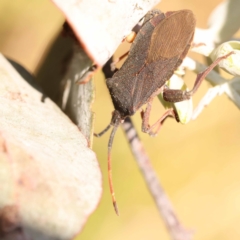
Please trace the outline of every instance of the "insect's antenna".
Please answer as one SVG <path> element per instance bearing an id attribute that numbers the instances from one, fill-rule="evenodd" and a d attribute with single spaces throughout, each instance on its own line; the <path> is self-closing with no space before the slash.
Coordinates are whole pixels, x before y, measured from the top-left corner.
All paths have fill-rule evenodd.
<path id="1" fill-rule="evenodd" d="M 116 122 L 114 126 L 109 139 L 108 146 L 108 176 L 110 192 L 111 193 L 113 205 L 116 213 L 119 217 L 119 213 L 114 191 L 112 177 L 112 171 L 111 156 L 111 152 L 113 140 L 116 132 L 120 123 L 121 122 Z"/>
<path id="2" fill-rule="evenodd" d="M 100 137 L 104 134 L 110 129 L 111 125 L 110 123 L 104 130 L 97 134 L 95 132 L 94 135 L 96 137 Z"/>

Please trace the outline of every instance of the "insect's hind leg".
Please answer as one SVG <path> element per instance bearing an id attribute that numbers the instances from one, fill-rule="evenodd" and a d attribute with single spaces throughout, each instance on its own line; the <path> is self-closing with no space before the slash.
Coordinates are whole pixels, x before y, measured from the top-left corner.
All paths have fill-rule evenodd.
<path id="1" fill-rule="evenodd" d="M 169 102 L 173 102 L 173 103 L 182 101 L 190 99 L 192 96 L 198 89 L 204 79 L 211 70 L 215 67 L 216 67 L 219 62 L 234 53 L 235 52 L 231 52 L 226 55 L 221 57 L 220 57 L 217 59 L 208 67 L 201 73 L 198 74 L 196 79 L 194 85 L 193 89 L 190 91 L 186 91 L 170 89 L 165 88 L 163 91 L 163 96 L 164 100 Z"/>

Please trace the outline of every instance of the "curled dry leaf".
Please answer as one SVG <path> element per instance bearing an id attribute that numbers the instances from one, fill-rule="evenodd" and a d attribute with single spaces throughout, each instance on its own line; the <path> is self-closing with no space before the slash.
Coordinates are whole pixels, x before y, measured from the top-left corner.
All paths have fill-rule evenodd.
<path id="1" fill-rule="evenodd" d="M 88 217 L 96 208 L 102 193 L 101 173 L 94 152 L 87 147 L 87 141 L 75 125 L 62 113 L 58 107 L 47 98 L 41 103 L 41 94 L 35 90 L 23 80 L 2 55 L 0 55 L 0 136 L 0 233 L 1 239 L 17 239 L 13 232 L 17 229 L 21 239 L 72 239 L 82 228 Z M 13 212 L 6 212 L 6 209 L 13 209 Z"/>

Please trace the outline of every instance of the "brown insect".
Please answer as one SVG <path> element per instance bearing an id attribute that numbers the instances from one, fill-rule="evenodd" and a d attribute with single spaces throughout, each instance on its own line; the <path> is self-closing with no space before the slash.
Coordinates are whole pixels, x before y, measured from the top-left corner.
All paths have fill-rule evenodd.
<path id="1" fill-rule="evenodd" d="M 107 79 L 106 83 L 110 93 L 115 109 L 112 116 L 111 123 L 101 132 L 94 136 L 101 136 L 113 126 L 108 145 L 108 174 L 110 190 L 115 211 L 119 216 L 112 180 L 111 153 L 112 145 L 114 136 L 119 125 L 127 116 L 131 116 L 145 104 L 148 104 L 144 113 L 142 110 L 142 131 L 151 135 L 155 134 L 152 130 L 158 125 L 157 132 L 164 120 L 168 117 L 174 117 L 178 122 L 178 117 L 173 108 L 169 110 L 154 124 L 150 127 L 149 122 L 149 118 L 152 102 L 155 96 L 162 92 L 165 100 L 171 102 L 177 102 L 189 99 L 196 91 L 205 77 L 217 64 L 221 60 L 231 54 L 218 59 L 203 72 L 198 75 L 193 88 L 191 91 L 173 90 L 166 87 L 165 82 L 170 79 L 174 72 L 182 62 L 191 46 L 194 34 L 196 22 L 194 14 L 189 10 L 182 10 L 174 12 L 161 13 L 155 10 L 147 14 L 147 18 L 132 44 L 129 52 L 128 57 L 120 69 L 114 74 L 112 78 Z"/>

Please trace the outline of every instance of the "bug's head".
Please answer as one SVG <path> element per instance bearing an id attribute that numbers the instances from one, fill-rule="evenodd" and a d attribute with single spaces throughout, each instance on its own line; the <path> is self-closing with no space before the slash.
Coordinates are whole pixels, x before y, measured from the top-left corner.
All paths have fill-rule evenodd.
<path id="1" fill-rule="evenodd" d="M 114 127 L 118 127 L 121 122 L 122 124 L 123 120 L 124 122 L 125 116 L 122 116 L 120 112 L 118 110 L 114 110 L 112 114 L 111 125 Z"/>

